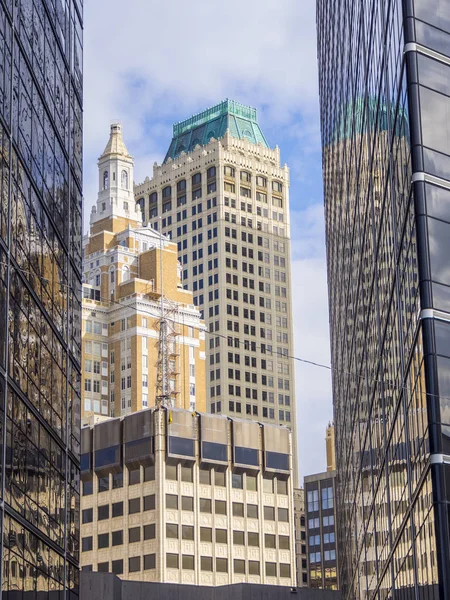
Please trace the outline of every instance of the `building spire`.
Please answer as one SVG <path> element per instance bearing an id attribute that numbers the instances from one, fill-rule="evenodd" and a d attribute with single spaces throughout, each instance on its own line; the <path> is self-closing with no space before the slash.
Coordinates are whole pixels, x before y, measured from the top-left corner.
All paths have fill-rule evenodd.
<path id="1" fill-rule="evenodd" d="M 102 154 L 99 159 L 99 161 L 106 157 L 114 154 L 123 156 L 131 159 L 132 158 L 127 149 L 122 136 L 122 125 L 118 122 L 112 122 L 110 129 L 110 137 L 108 142 Z"/>

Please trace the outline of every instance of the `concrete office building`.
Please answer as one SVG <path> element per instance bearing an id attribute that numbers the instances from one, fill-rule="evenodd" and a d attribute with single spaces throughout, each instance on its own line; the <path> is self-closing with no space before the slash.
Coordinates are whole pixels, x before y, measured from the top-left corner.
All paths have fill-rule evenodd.
<path id="1" fill-rule="evenodd" d="M 448 266 L 450 231 L 450 128 L 448 116 L 450 108 L 450 4 L 443 0 L 373 1 L 317 0 L 318 47 L 331 340 L 336 451 L 340 582 L 344 598 L 450 598 L 450 530 L 449 526 L 450 478 L 450 273 Z"/>
<path id="2" fill-rule="evenodd" d="M 256 110 L 233 101 L 227 100 L 173 126 L 173 137 L 163 163 L 154 165 L 152 177 L 135 187 L 135 197 L 141 208 L 144 222 L 168 235 L 177 243 L 179 259 L 183 269 L 183 285 L 194 293 L 194 303 L 201 309 L 209 334 L 207 338 L 207 398 L 209 412 L 293 427 L 294 455 L 296 463 L 295 400 L 293 356 L 293 331 L 291 299 L 289 194 L 289 169 L 280 164 L 280 150 L 270 148 L 258 123 Z"/>
<path id="3" fill-rule="evenodd" d="M 82 51 L 82 0 L 66 0 L 59 11 L 43 0 L 31 0 L 27 2 L 0 2 L 0 161 L 1 167 L 0 236 L 0 529 L 0 586 L 2 598 L 77 598 L 79 583 L 79 497 L 81 310 L 82 98 L 83 94 Z"/>
<path id="4" fill-rule="evenodd" d="M 176 245 L 165 236 L 151 228 L 142 226 L 141 212 L 136 210 L 132 186 L 134 162 L 124 143 L 120 124 L 115 123 L 111 126 L 110 139 L 98 162 L 99 172 L 99 190 L 97 202 L 92 210 L 89 235 L 84 238 L 83 278 L 83 365 L 82 378 L 83 400 L 82 415 L 85 420 L 93 415 L 119 416 L 154 405 L 158 386 L 158 376 L 163 359 L 159 342 L 162 314 L 167 322 L 165 372 L 170 390 L 170 402 L 175 407 L 202 411 L 206 409 L 205 387 L 205 332 L 199 311 L 193 304 L 192 293 L 182 287 Z M 164 300 L 162 313 L 161 294 Z"/>
<path id="5" fill-rule="evenodd" d="M 296 586 L 295 562 L 292 452 L 291 432 L 288 428 L 213 415 L 200 414 L 178 409 L 153 408 L 83 428 L 81 469 L 83 494 L 81 544 L 81 563 L 84 570 L 113 572 L 123 579 L 216 586 L 242 582 L 288 586 Z"/>

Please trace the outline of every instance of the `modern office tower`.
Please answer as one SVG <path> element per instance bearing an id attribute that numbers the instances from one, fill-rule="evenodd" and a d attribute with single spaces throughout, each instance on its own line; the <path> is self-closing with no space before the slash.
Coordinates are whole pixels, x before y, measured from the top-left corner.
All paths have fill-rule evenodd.
<path id="1" fill-rule="evenodd" d="M 336 470 L 336 464 L 335 441 L 335 433 L 334 424 L 329 423 L 326 429 L 326 451 L 327 467 L 327 471 L 332 471 Z"/>
<path id="2" fill-rule="evenodd" d="M 337 444 L 340 569 L 343 598 L 450 598 L 450 543 L 448 522 L 450 433 L 450 307 L 448 258 L 450 249 L 450 165 L 449 108 L 450 12 L 448 2 L 418 0 L 383 2 L 317 0 L 318 45 L 333 380 L 334 416 Z"/>
<path id="3" fill-rule="evenodd" d="M 82 456 L 81 465 L 83 494 L 81 544 L 81 562 L 84 570 L 112 572 L 124 579 L 214 586 L 245 582 L 295 586 L 295 564 L 292 447 L 291 433 L 288 428 L 193 412 L 180 409 L 152 408 L 82 429 Z"/>
<path id="4" fill-rule="evenodd" d="M 308 476 L 304 478 L 304 491 L 306 499 L 306 508 L 308 583 L 308 587 L 312 588 L 329 589 L 335 590 L 339 588 L 338 569 L 338 555 L 336 533 L 336 505 L 335 501 L 336 471 L 327 471 L 327 472 Z"/>
<path id="5" fill-rule="evenodd" d="M 1 73 L 0 116 L 1 192 L 0 215 L 0 450 L 1 461 L 0 496 L 1 565 L 0 584 L 4 598 L 49 597 L 53 594 L 66 599 L 78 597 L 79 527 L 79 493 L 81 313 L 82 80 L 82 0 L 67 0 L 57 13 L 51 3 L 40 0 L 25 3 L 0 2 Z"/>
<path id="6" fill-rule="evenodd" d="M 99 161 L 99 191 L 97 203 L 92 210 L 89 236 L 84 239 L 83 283 L 83 366 L 82 377 L 83 401 L 82 416 L 88 420 L 91 415 L 120 416 L 155 404 L 156 396 L 162 393 L 161 382 L 158 378 L 164 371 L 171 405 L 193 410 L 206 410 L 205 360 L 205 333 L 199 310 L 193 304 L 192 293 L 182 287 L 176 245 L 165 236 L 149 227 L 143 227 L 140 211 L 136 209 L 132 187 L 133 175 L 133 160 L 125 147 L 120 124 L 114 123 L 111 127 L 110 139 Z M 161 339 L 161 329 L 165 325 L 165 336 Z"/>
<path id="7" fill-rule="evenodd" d="M 308 583 L 307 552 L 306 541 L 306 528 L 305 505 L 305 496 L 303 488 L 294 489 L 294 516 L 295 538 L 296 568 L 297 587 L 306 587 Z"/>
<path id="8" fill-rule="evenodd" d="M 294 434 L 294 457 L 296 455 L 294 368 L 293 363 L 293 331 L 291 301 L 289 202 L 289 169 L 281 165 L 279 148 L 270 149 L 258 123 L 256 110 L 233 101 L 227 100 L 173 126 L 173 137 L 163 164 L 155 164 L 152 178 L 135 187 L 135 196 L 142 209 L 144 223 L 162 231 L 177 243 L 179 259 L 183 267 L 183 285 L 193 291 L 195 304 L 201 309 L 208 331 L 206 342 L 207 364 L 208 410 L 214 414 L 224 414 L 292 427 Z"/>

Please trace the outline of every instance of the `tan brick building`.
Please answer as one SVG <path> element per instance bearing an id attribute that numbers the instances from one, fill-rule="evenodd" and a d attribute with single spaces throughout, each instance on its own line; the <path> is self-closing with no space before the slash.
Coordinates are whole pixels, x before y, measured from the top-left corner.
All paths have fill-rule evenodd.
<path id="1" fill-rule="evenodd" d="M 84 570 L 112 572 L 125 579 L 217 586 L 243 582 L 295 586 L 295 558 L 292 453 L 292 437 L 289 428 L 176 409 L 154 408 L 83 428 L 81 467 L 82 490 L 81 563 Z"/>
<path id="2" fill-rule="evenodd" d="M 139 410 L 155 403 L 159 340 L 160 317 L 163 309 L 168 325 L 167 344 L 171 405 L 188 409 L 205 410 L 205 333 L 199 310 L 194 306 L 192 293 L 182 287 L 176 245 L 165 236 L 148 227 L 143 227 L 140 211 L 136 211 L 133 190 L 133 161 L 124 144 L 120 124 L 112 124 L 109 142 L 99 160 L 99 191 L 97 203 L 92 210 L 89 235 L 85 237 L 83 247 L 83 360 L 82 383 L 83 397 L 82 416 L 86 421 L 91 415 L 118 416 Z"/>

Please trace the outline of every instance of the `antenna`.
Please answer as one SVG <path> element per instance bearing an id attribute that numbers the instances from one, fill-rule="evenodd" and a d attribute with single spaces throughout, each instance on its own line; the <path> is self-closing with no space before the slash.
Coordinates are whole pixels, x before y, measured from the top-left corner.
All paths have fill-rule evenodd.
<path id="1" fill-rule="evenodd" d="M 169 360 L 168 337 L 168 323 L 165 317 L 165 304 L 163 282 L 163 236 L 161 232 L 161 215 L 159 218 L 160 224 L 159 228 L 160 242 L 160 274 L 161 314 L 159 322 L 160 329 L 159 334 L 156 392 L 156 407 L 165 406 L 170 408 L 172 404 L 171 400 L 169 374 Z"/>

